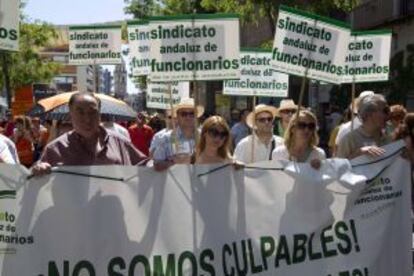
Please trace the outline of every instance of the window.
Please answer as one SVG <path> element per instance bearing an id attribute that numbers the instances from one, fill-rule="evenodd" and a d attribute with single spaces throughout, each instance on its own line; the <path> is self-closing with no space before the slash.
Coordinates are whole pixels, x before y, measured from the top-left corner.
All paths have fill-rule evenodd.
<path id="1" fill-rule="evenodd" d="M 414 0 L 400 0 L 400 15 L 404 16 L 413 14 L 414 12 Z"/>

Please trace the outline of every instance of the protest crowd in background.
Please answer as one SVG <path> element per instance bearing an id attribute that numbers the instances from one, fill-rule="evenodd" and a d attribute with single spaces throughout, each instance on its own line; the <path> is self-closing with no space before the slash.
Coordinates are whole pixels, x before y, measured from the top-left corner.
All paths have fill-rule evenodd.
<path id="1" fill-rule="evenodd" d="M 237 121 L 227 122 L 223 117 L 213 114 L 206 115 L 202 106 L 194 107 L 194 100 L 190 98 L 183 99 L 171 110 L 150 114 L 146 111 L 137 113 L 136 121 L 109 121 L 105 117 L 100 120 L 101 128 L 125 141 L 148 159 L 147 166 L 153 166 L 157 170 L 163 170 L 175 164 L 235 162 L 244 164 L 267 160 L 287 160 L 299 162 L 317 162 L 328 157 L 352 158 L 365 154 L 372 156 L 378 156 L 385 153 L 379 148 L 398 138 L 409 139 L 409 119 L 412 114 L 407 112 L 402 105 L 388 105 L 384 97 L 371 91 L 363 91 L 355 101 L 353 123 L 352 125 L 349 108 L 341 116 L 335 109 L 324 124 L 331 124 L 328 128 L 321 129 L 318 119 L 313 111 L 305 107 L 300 108 L 290 99 L 283 99 L 278 106 L 258 105 L 252 110 L 231 111 L 238 114 Z M 8 163 L 20 163 L 29 168 L 41 159 L 46 145 L 66 133 L 77 132 L 73 128 L 71 121 L 56 121 L 42 120 L 36 117 L 14 116 L 8 113 L 1 123 L 1 161 Z M 320 136 L 329 137 L 329 143 L 320 143 Z M 199 128 L 195 131 L 195 120 Z M 410 139 L 407 147 L 410 153 Z M 64 161 L 57 164 L 65 165 Z M 195 135 L 200 136 L 196 140 Z"/>

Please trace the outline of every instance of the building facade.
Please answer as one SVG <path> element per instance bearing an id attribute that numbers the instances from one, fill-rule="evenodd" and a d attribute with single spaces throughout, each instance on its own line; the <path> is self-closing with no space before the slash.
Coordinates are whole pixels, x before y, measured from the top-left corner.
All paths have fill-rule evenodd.
<path id="1" fill-rule="evenodd" d="M 127 93 L 127 71 L 124 60 L 122 63 L 115 66 L 115 69 L 113 73 L 114 93 L 115 98 L 123 99 L 126 97 Z"/>
<path id="2" fill-rule="evenodd" d="M 102 93 L 107 94 L 105 95 L 110 95 L 112 91 L 112 84 L 113 78 L 110 70 L 106 69 L 104 69 L 102 74 L 103 84 L 103 89 Z"/>

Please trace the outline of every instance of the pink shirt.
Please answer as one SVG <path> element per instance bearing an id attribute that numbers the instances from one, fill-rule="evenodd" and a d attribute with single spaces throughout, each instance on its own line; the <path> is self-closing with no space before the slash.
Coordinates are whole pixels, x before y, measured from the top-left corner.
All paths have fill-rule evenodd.
<path id="1" fill-rule="evenodd" d="M 47 145 L 44 150 L 44 151 L 40 161 L 49 163 L 52 166 L 69 166 L 110 165 L 135 165 L 147 157 L 139 151 L 127 140 L 113 132 L 105 130 L 103 127 L 100 127 L 100 134 L 99 136 L 101 147 L 97 152 L 87 146 L 84 142 L 84 138 L 74 131 L 71 131 L 62 135 Z"/>

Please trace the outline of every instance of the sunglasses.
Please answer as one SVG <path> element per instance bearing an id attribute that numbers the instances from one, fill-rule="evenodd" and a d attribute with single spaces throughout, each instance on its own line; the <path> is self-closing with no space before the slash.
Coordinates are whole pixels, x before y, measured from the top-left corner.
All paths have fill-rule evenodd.
<path id="1" fill-rule="evenodd" d="M 296 113 L 297 110 L 295 109 L 288 109 L 284 110 L 281 110 L 280 113 L 287 114 L 292 114 Z"/>
<path id="2" fill-rule="evenodd" d="M 230 134 L 226 131 L 220 131 L 214 128 L 210 129 L 207 132 L 211 137 L 216 138 L 224 139 Z"/>
<path id="3" fill-rule="evenodd" d="M 188 111 L 190 112 L 182 111 L 178 113 L 179 116 L 184 117 L 192 117 L 190 118 L 194 117 L 194 112 Z"/>
<path id="4" fill-rule="evenodd" d="M 296 127 L 299 129 L 303 130 L 307 128 L 312 131 L 316 129 L 316 124 L 312 122 L 310 123 L 301 122 L 297 122 Z"/>
<path id="5" fill-rule="evenodd" d="M 264 117 L 260 118 L 258 118 L 255 120 L 261 123 L 270 122 L 274 121 L 273 120 L 273 117 Z"/>

